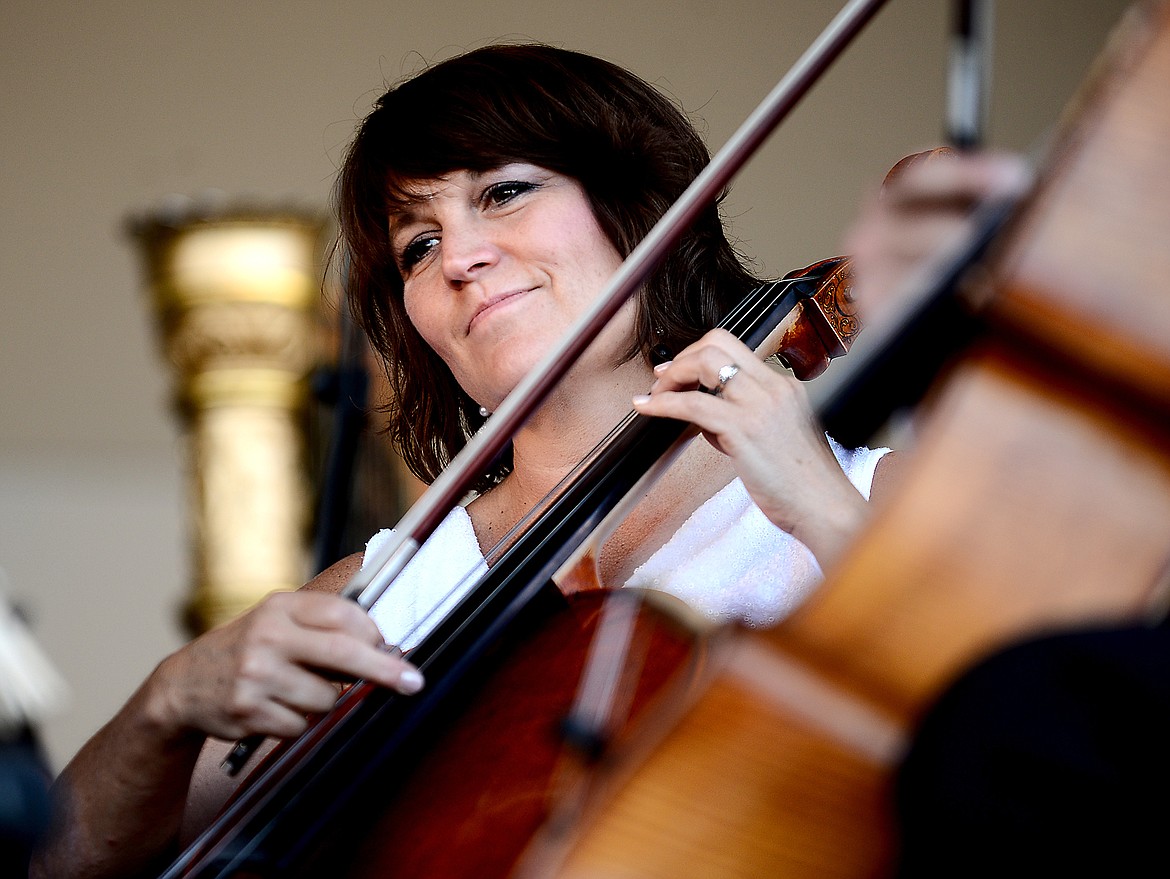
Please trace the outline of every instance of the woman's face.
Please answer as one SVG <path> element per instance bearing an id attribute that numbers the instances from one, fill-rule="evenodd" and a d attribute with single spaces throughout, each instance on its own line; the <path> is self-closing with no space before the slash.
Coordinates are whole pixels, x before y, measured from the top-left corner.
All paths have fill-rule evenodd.
<path id="1" fill-rule="evenodd" d="M 458 171 L 411 187 L 413 201 L 390 215 L 391 246 L 403 281 L 406 313 L 420 334 L 450 368 L 459 385 L 477 402 L 493 410 L 587 309 L 622 261 L 597 222 L 582 186 L 572 178 L 529 164 L 510 164 L 485 172 Z M 628 344 L 632 327 L 632 308 L 626 308 L 585 355 L 601 369 L 612 368 Z"/>

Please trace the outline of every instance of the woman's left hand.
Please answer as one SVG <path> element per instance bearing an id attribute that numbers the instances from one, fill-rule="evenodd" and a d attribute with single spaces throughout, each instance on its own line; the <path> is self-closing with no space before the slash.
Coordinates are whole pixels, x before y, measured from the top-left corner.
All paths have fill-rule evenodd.
<path id="1" fill-rule="evenodd" d="M 747 491 L 769 520 L 807 545 L 824 567 L 833 560 L 853 536 L 865 515 L 866 501 L 845 476 L 813 414 L 804 388 L 796 378 L 769 367 L 731 333 L 717 328 L 656 369 L 657 380 L 647 395 L 634 398 L 634 407 L 640 414 L 673 418 L 695 424 L 714 447 L 729 456 Z"/>

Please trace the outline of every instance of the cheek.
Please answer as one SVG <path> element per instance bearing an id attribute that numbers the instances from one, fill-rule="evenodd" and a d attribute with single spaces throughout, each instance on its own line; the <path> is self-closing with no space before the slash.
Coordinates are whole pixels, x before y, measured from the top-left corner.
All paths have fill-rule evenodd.
<path id="1" fill-rule="evenodd" d="M 578 258 L 579 262 L 595 282 L 605 283 L 622 264 L 622 258 L 617 250 L 605 235 L 601 227 L 590 214 L 588 218 L 588 233 L 580 238 L 581 243 Z"/>
<path id="2" fill-rule="evenodd" d="M 412 297 L 407 294 L 402 302 L 408 319 L 425 344 L 445 363 L 457 382 L 466 389 L 459 365 L 458 349 L 450 334 L 448 316 L 441 309 L 434 307 L 435 298 L 422 296 Z"/>
<path id="3" fill-rule="evenodd" d="M 407 317 L 411 324 L 427 344 L 442 356 L 442 349 L 437 331 L 439 323 L 433 309 L 425 306 L 425 297 L 413 296 L 407 291 L 404 295 L 403 304 Z"/>

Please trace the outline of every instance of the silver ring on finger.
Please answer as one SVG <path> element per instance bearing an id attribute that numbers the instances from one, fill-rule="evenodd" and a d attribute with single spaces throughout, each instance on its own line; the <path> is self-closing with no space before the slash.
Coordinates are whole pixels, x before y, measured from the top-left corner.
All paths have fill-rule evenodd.
<path id="1" fill-rule="evenodd" d="M 739 372 L 739 367 L 733 363 L 721 367 L 718 373 L 718 382 L 715 394 L 721 395 L 725 387 Z"/>

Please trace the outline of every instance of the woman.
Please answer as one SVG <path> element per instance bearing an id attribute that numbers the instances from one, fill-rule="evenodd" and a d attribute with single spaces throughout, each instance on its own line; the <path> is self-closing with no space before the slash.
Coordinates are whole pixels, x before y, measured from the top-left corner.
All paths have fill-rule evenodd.
<path id="1" fill-rule="evenodd" d="M 887 468 L 879 452 L 833 450 L 815 423 L 798 382 L 767 367 L 727 332 L 706 330 L 756 282 L 742 266 L 712 205 L 639 294 L 604 331 L 515 438 L 510 453 L 480 482 L 478 496 L 447 519 L 369 617 L 334 595 L 362 561 L 346 558 L 298 593 L 273 596 L 245 616 L 205 635 L 164 660 L 116 717 L 81 750 L 57 784 L 62 820 L 34 875 L 125 875 L 150 868 L 173 853 L 178 840 L 207 821 L 234 783 L 217 770 L 225 747 L 205 739 L 295 735 L 305 727 L 304 715 L 328 709 L 336 696 L 332 679 L 353 675 L 411 694 L 424 684 L 416 669 L 382 650 L 383 641 L 411 647 L 435 603 L 450 602 L 451 580 L 477 566 L 509 529 L 628 411 L 690 420 L 710 441 L 695 444 L 608 541 L 600 560 L 603 583 L 664 587 L 712 614 L 766 624 L 789 610 L 844 547 L 863 519 L 871 480 Z M 443 63 L 389 91 L 360 128 L 341 175 L 339 203 L 343 242 L 353 258 L 349 296 L 386 367 L 396 397 L 389 428 L 409 464 L 425 479 L 433 479 L 477 427 L 592 301 L 624 257 L 707 162 L 707 150 L 685 117 L 650 86 L 622 69 L 588 56 L 540 46 L 491 47 Z M 722 388 L 718 397 L 697 391 L 698 385 Z M 654 350 L 674 357 L 652 367 Z"/>
<path id="2" fill-rule="evenodd" d="M 343 234 L 352 254 L 350 293 L 354 310 L 385 358 L 397 405 L 391 413 L 390 433 L 419 477 L 432 481 L 473 431 L 592 301 L 613 271 L 706 164 L 709 154 L 691 125 L 675 106 L 631 73 L 589 56 L 531 46 L 494 47 L 447 62 L 387 93 L 359 131 L 342 176 L 339 203 Z M 449 561 L 453 547 L 466 570 L 481 560 L 475 543 L 488 548 L 629 410 L 631 398 L 641 413 L 693 419 L 734 458 L 753 497 L 804 486 L 808 494 L 771 502 L 767 516 L 797 537 L 822 561 L 830 560 L 865 509 L 862 497 L 843 476 L 818 430 L 789 416 L 795 401 L 770 400 L 769 395 L 801 394 L 798 384 L 780 380 L 726 334 L 710 336 L 703 346 L 683 352 L 759 282 L 740 265 L 713 205 L 516 440 L 512 459 L 500 462 L 477 487 L 490 490 L 467 509 L 476 541 L 447 542 L 435 555 Z M 661 521 L 627 520 L 619 544 L 654 549 L 675 532 L 696 506 L 733 480 L 725 457 L 699 444 L 696 466 L 678 468 L 678 482 L 658 506 L 679 514 Z M 690 590 L 683 596 L 720 615 L 770 621 L 815 574 L 811 558 L 793 552 L 780 571 L 762 571 L 757 607 Z M 772 451 L 780 442 L 803 443 L 799 460 L 822 465 L 801 475 L 777 470 Z M 603 560 L 603 581 L 624 584 L 642 557 L 615 551 Z M 691 391 L 697 380 L 712 388 L 728 363 L 741 369 L 720 401 Z M 414 614 L 400 603 L 419 595 L 416 588 L 400 588 L 397 612 L 374 609 L 394 641 L 393 619 Z M 681 353 L 653 374 L 649 366 L 654 350 Z M 801 566 L 804 583 L 787 584 L 793 565 Z M 727 422 L 729 409 L 753 417 L 752 435 L 738 414 Z M 660 382 L 649 400 L 641 398 L 656 378 Z M 857 466 L 867 468 L 873 457 L 862 453 Z"/>

